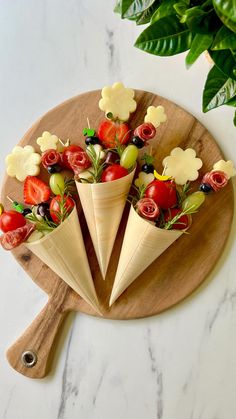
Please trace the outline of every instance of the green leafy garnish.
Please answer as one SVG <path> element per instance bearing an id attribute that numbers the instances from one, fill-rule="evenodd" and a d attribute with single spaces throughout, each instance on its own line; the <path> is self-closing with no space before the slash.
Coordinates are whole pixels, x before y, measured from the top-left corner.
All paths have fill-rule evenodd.
<path id="1" fill-rule="evenodd" d="M 145 164 L 150 165 L 152 165 L 154 161 L 154 157 L 146 153 L 141 157 L 141 160 L 144 160 Z"/>
<path id="2" fill-rule="evenodd" d="M 85 181 L 86 181 L 89 183 L 99 183 L 101 179 L 102 172 L 105 166 L 105 162 L 102 162 L 101 158 L 100 157 L 100 153 L 97 154 L 95 149 L 93 145 L 91 143 L 88 148 L 87 146 L 87 153 L 91 161 L 92 165 L 93 171 L 88 171 L 91 175 L 93 181 L 91 182 L 88 180 L 81 178 L 79 179 Z"/>

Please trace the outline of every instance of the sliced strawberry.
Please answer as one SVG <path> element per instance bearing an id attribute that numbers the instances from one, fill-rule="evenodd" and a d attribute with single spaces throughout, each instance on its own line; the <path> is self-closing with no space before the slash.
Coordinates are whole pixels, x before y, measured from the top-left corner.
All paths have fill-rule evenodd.
<path id="1" fill-rule="evenodd" d="M 130 129 L 128 125 L 129 124 L 123 123 L 119 124 L 109 120 L 103 120 L 100 124 L 98 128 L 98 137 L 105 148 L 114 148 L 119 144 L 125 144 L 129 141 L 130 137 Z"/>
<path id="2" fill-rule="evenodd" d="M 24 198 L 24 202 L 27 204 L 36 205 L 42 202 L 45 202 L 49 200 L 50 196 L 50 190 L 49 186 L 37 177 L 33 176 L 27 176 L 24 183 L 24 193 L 23 191 Z"/>

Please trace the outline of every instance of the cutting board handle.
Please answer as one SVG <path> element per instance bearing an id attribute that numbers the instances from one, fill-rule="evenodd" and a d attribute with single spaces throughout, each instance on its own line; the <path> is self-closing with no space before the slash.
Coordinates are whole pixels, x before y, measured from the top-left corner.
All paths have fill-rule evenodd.
<path id="1" fill-rule="evenodd" d="M 63 302 L 61 298 L 55 298 L 55 296 L 49 299 L 47 304 L 24 333 L 7 351 L 7 358 L 10 364 L 16 371 L 30 378 L 44 378 L 47 374 L 48 361 L 50 354 L 56 335 L 66 313 L 63 306 Z"/>

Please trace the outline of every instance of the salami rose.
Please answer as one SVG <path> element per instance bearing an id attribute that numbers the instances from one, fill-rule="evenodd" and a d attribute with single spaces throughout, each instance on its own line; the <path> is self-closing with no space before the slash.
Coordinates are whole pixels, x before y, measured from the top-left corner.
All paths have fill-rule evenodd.
<path id="1" fill-rule="evenodd" d="M 152 221 L 156 220 L 160 214 L 160 211 L 158 206 L 154 200 L 150 198 L 144 198 L 140 200 L 139 200 L 136 205 L 138 214 L 144 218 Z"/>
<path id="2" fill-rule="evenodd" d="M 53 149 L 48 149 L 50 150 L 45 151 L 42 155 L 41 161 L 43 166 L 46 168 L 50 166 L 52 166 L 58 164 L 60 165 L 61 161 L 61 156 L 57 151 Z"/>
<path id="3" fill-rule="evenodd" d="M 156 134 L 156 129 L 152 123 L 143 123 L 135 129 L 134 134 L 134 136 L 138 136 L 140 138 L 145 141 L 152 139 Z"/>
<path id="4" fill-rule="evenodd" d="M 222 171 L 217 170 L 213 170 L 210 172 L 206 173 L 202 180 L 202 183 L 207 184 L 209 184 L 215 192 L 219 191 L 221 189 L 226 186 L 228 182 L 228 178 L 226 174 Z"/>
<path id="5" fill-rule="evenodd" d="M 20 227 L 15 230 L 10 231 L 4 234 L 0 237 L 0 242 L 2 246 L 5 250 L 11 250 L 19 245 L 24 242 L 33 231 L 36 227 L 32 224 L 26 224 L 25 226 L 21 227 Z"/>
<path id="6" fill-rule="evenodd" d="M 71 153 L 68 157 L 68 162 L 75 174 L 79 174 L 80 173 L 91 166 L 91 162 L 86 152 L 84 151 L 76 151 L 78 152 Z"/>

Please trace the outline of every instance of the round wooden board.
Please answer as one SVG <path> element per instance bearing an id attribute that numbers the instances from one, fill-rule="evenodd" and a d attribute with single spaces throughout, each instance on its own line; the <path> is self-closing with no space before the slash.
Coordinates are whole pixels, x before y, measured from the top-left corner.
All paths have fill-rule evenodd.
<path id="1" fill-rule="evenodd" d="M 233 191 L 231 182 L 224 189 L 207 197 L 204 207 L 193 217 L 193 223 L 190 230 L 190 234 L 184 235 L 157 259 L 122 295 L 109 310 L 108 303 L 114 279 L 127 218 L 128 207 L 125 210 L 110 262 L 106 281 L 102 280 L 91 241 L 80 206 L 79 215 L 92 273 L 105 318 L 120 319 L 140 318 L 157 314 L 178 303 L 194 291 L 205 279 L 220 257 L 230 230 L 233 212 Z M 131 117 L 130 124 L 132 128 L 142 123 L 148 106 L 153 105 L 164 105 L 169 120 L 159 128 L 156 140 L 152 141 L 152 145 L 155 151 L 156 166 L 160 173 L 162 169 L 161 161 L 174 147 L 179 146 L 184 149 L 188 147 L 193 147 L 204 163 L 200 175 L 210 170 L 215 162 L 223 157 L 219 148 L 211 135 L 193 116 L 175 104 L 161 97 L 148 92 L 136 91 L 136 98 L 138 105 L 136 113 Z M 36 139 L 46 130 L 54 133 L 64 140 L 70 138 L 72 143 L 83 145 L 85 141 L 81 130 L 87 125 L 86 118 L 89 117 L 91 127 L 96 128 L 103 117 L 103 113 L 98 109 L 98 103 L 100 96 L 100 91 L 92 91 L 71 99 L 51 110 L 32 126 L 20 142 L 22 145 L 30 144 L 37 148 Z M 56 299 L 59 287 L 63 287 L 62 280 L 56 276 L 53 272 L 23 246 L 19 246 L 13 253 L 17 260 L 36 283 L 48 293 L 50 297 Z M 65 289 L 61 308 L 65 311 L 74 310 L 96 315 L 89 306 L 70 289 Z M 2 200 L 6 208 L 10 208 L 5 195 L 9 195 L 22 202 L 22 183 L 6 176 L 2 191 Z M 47 178 L 47 174 L 42 170 L 42 179 Z"/>

